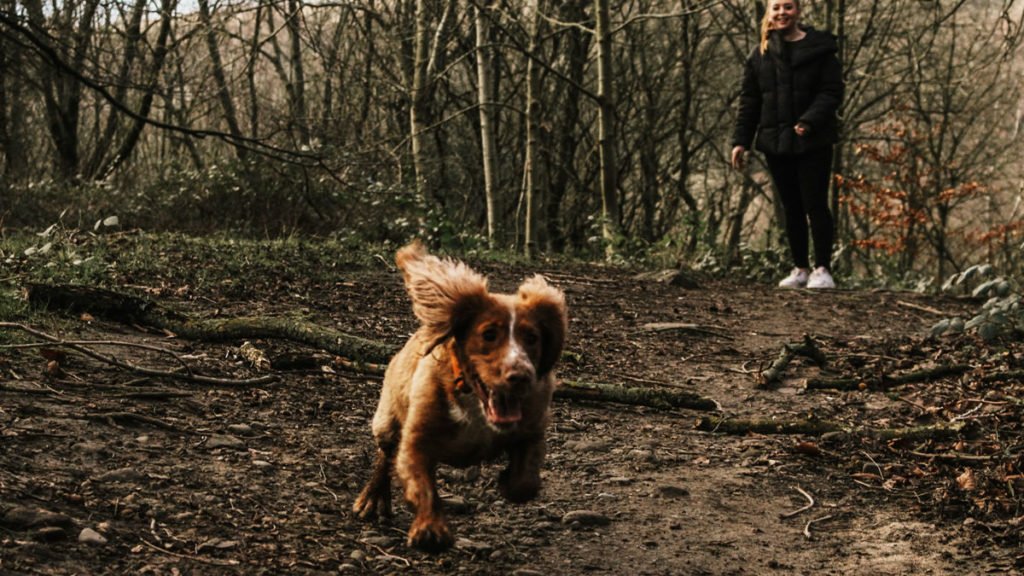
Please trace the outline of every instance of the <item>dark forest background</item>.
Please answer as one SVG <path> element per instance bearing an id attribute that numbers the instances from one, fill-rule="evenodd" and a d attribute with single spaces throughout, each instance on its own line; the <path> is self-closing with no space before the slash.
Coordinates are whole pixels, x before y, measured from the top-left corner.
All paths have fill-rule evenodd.
<path id="1" fill-rule="evenodd" d="M 55 222 L 83 226 L 115 215 L 120 227 L 199 234 L 223 233 L 259 238 L 309 234 L 369 243 L 404 240 L 415 233 L 454 250 L 485 249 L 632 259 L 724 269 L 755 261 L 786 262 L 771 186 L 758 159 L 743 173 L 728 168 L 729 140 L 743 61 L 755 46 L 762 1 L 627 0 L 355 0 L 347 2 L 288 0 L 0 0 L 0 225 L 9 229 L 41 229 Z M 837 268 L 844 274 L 934 285 L 974 264 L 988 263 L 1009 274 L 1022 270 L 1021 76 L 1022 1 L 804 0 L 805 22 L 838 35 L 847 88 L 832 204 L 838 225 Z"/>

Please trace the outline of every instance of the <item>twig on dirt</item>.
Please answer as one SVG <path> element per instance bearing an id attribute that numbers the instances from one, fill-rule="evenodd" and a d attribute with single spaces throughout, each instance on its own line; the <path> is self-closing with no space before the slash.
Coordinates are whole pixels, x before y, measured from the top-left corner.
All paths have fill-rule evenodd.
<path id="1" fill-rule="evenodd" d="M 878 377 L 868 379 L 856 378 L 824 379 L 808 379 L 805 384 L 806 390 L 850 390 L 867 389 L 883 391 L 888 389 L 907 384 L 932 381 L 949 376 L 957 376 L 969 372 L 975 368 L 969 365 L 954 364 L 956 365 L 940 366 L 896 375 L 884 374 Z"/>
<path id="2" fill-rule="evenodd" d="M 408 559 L 395 555 L 389 553 L 380 546 L 375 544 L 366 544 L 375 549 L 380 553 L 380 557 L 391 560 L 398 560 L 404 563 L 407 567 L 412 565 Z"/>
<path id="3" fill-rule="evenodd" d="M 643 331 L 658 333 L 665 332 L 672 332 L 697 333 L 720 337 L 729 340 L 735 340 L 733 336 L 720 331 L 720 327 L 709 327 L 691 323 L 665 322 L 660 323 L 647 323 L 640 327 Z"/>
<path id="4" fill-rule="evenodd" d="M 232 559 L 224 560 L 212 558 L 206 558 L 195 555 L 189 555 L 173 552 L 151 543 L 144 538 L 140 538 L 140 541 L 147 546 L 162 553 L 175 557 L 212 565 L 223 566 L 236 566 L 240 564 L 239 560 Z"/>
<path id="5" fill-rule="evenodd" d="M 952 418 L 951 421 L 955 422 L 970 419 L 973 414 L 985 406 L 983 403 L 979 403 L 973 408 L 967 411 Z"/>
<path id="6" fill-rule="evenodd" d="M 766 387 L 781 381 L 784 373 L 790 362 L 797 354 L 810 358 L 815 364 L 824 365 L 827 360 L 810 335 L 804 334 L 802 343 L 784 343 L 777 359 L 766 369 L 760 372 L 756 377 L 758 387 Z"/>
<path id="7" fill-rule="evenodd" d="M 897 300 L 897 304 L 908 308 L 941 316 L 948 316 L 947 313 L 932 307 L 925 306 L 912 303 L 907 301 Z"/>
<path id="8" fill-rule="evenodd" d="M 798 486 L 793 486 L 793 488 L 799 492 L 808 500 L 808 504 L 794 511 L 780 514 L 780 518 L 787 519 L 798 515 L 807 510 L 811 509 L 815 505 L 815 501 L 811 495 Z"/>
<path id="9" fill-rule="evenodd" d="M 813 538 L 812 537 L 810 530 L 811 525 L 816 523 L 825 521 L 833 518 L 833 515 L 827 515 L 822 517 L 814 519 L 809 520 L 805 526 L 803 532 L 804 536 L 809 540 Z"/>
<path id="10" fill-rule="evenodd" d="M 0 322 L 0 328 L 13 328 L 21 330 L 57 345 L 63 345 L 93 359 L 127 370 L 148 376 L 178 379 L 195 383 L 219 386 L 254 386 L 270 383 L 279 379 L 276 375 L 269 375 L 248 379 L 233 379 L 212 377 L 183 372 L 157 370 L 139 366 L 120 360 L 115 357 L 102 354 L 84 346 L 75 344 L 69 344 L 59 338 L 18 323 Z"/>
<path id="11" fill-rule="evenodd" d="M 138 348 L 169 355 L 173 357 L 186 371 L 191 372 L 190 366 L 175 352 L 165 348 L 144 344 L 120 341 L 102 340 L 65 340 L 57 339 L 42 343 L 29 343 L 5 345 L 0 345 L 0 349 L 17 349 L 44 348 L 54 346 L 60 347 L 65 346 L 69 347 L 82 346 L 108 346 Z M 0 323 L 0 328 L 15 327 L 31 333 L 31 330 L 24 326 L 12 323 Z M 47 338 L 41 333 L 33 333 L 38 337 Z"/>
<path id="12" fill-rule="evenodd" d="M 872 456 L 866 451 L 862 450 L 861 452 L 864 456 L 868 458 L 878 471 L 878 475 L 880 479 L 884 482 L 885 481 L 885 477 L 884 473 L 882 469 Z"/>
<path id="13" fill-rule="evenodd" d="M 59 391 L 47 386 L 33 387 L 27 384 L 20 384 L 0 382 L 0 391 L 33 395 L 61 395 L 63 394 Z"/>
<path id="14" fill-rule="evenodd" d="M 956 462 L 988 462 L 1002 457 L 1004 455 L 975 455 L 956 452 L 944 453 L 930 453 L 908 450 L 908 453 L 918 457 L 932 459 Z"/>
<path id="15" fill-rule="evenodd" d="M 110 423 L 120 423 L 131 424 L 129 423 L 143 424 L 166 430 L 178 431 L 177 427 L 157 418 L 129 412 L 107 412 L 103 413 L 87 414 L 81 418 L 88 420 Z"/>

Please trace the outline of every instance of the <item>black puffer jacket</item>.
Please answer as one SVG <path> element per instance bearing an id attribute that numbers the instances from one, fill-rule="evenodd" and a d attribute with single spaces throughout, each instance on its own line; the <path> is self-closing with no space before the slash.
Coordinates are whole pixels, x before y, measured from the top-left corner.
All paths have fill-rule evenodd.
<path id="1" fill-rule="evenodd" d="M 735 129 L 733 135 L 733 144 L 750 148 L 756 133 L 756 148 L 763 152 L 779 155 L 797 155 L 829 146 L 838 140 L 838 112 L 844 91 L 841 67 L 837 57 L 836 36 L 809 28 L 804 29 L 806 36 L 800 41 L 785 43 L 777 33 L 771 33 L 768 51 L 762 55 L 759 46 L 755 49 L 746 62 Z M 800 121 L 811 127 L 805 136 L 797 136 L 793 128 Z"/>

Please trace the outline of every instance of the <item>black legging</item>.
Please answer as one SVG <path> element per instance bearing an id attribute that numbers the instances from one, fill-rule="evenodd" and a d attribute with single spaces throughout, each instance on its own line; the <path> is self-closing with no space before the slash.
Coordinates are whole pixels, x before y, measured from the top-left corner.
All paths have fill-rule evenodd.
<path id="1" fill-rule="evenodd" d="M 831 147 L 795 156 L 781 156 L 766 154 L 766 161 L 784 208 L 786 223 L 786 232 L 795 266 L 809 269 L 808 254 L 808 219 L 813 237 L 815 256 L 815 267 L 821 266 L 830 268 L 834 231 L 832 218 L 828 205 L 828 195 L 833 151 Z"/>

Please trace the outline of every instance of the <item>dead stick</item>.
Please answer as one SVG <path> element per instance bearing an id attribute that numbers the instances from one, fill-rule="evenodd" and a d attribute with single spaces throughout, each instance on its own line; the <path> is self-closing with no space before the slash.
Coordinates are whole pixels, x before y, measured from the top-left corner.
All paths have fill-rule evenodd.
<path id="1" fill-rule="evenodd" d="M 803 512 L 812 508 L 815 504 L 815 502 L 812 496 L 798 486 L 793 487 L 804 496 L 808 500 L 808 504 L 798 509 L 788 513 L 781 513 L 779 518 L 786 519 L 796 516 Z"/>
<path id="2" fill-rule="evenodd" d="M 104 413 L 85 414 L 82 419 L 102 422 L 137 423 L 149 425 L 158 428 L 166 430 L 177 431 L 178 428 L 160 419 L 143 415 L 127 412 L 108 412 Z"/>
<path id="3" fill-rule="evenodd" d="M 266 384 L 278 380 L 278 376 L 270 375 L 249 379 L 228 379 L 204 376 L 188 373 L 164 371 L 147 368 L 122 361 L 112 356 L 107 356 L 80 345 L 67 344 L 66 346 L 84 355 L 119 368 L 149 376 L 171 378 L 202 384 L 222 386 L 253 386 Z M 63 342 L 61 339 L 21 324 L 4 322 L 0 324 L 0 328 L 16 328 L 56 344 Z"/>
<path id="4" fill-rule="evenodd" d="M 673 390 L 664 390 L 607 384 L 587 383 L 572 381 L 564 381 L 555 389 L 554 396 L 557 398 L 573 400 L 587 400 L 646 406 L 663 409 L 685 408 L 697 410 L 716 411 L 721 408 L 715 400 L 692 393 Z"/>
<path id="5" fill-rule="evenodd" d="M 822 365 L 826 363 L 827 359 L 810 336 L 805 334 L 802 342 L 784 344 L 777 359 L 765 370 L 758 375 L 758 386 L 764 387 L 781 381 L 784 373 L 792 359 L 798 354 L 809 358 L 817 364 Z"/>
<path id="6" fill-rule="evenodd" d="M 805 526 L 803 533 L 805 537 L 809 540 L 812 538 L 810 528 L 812 524 L 828 520 L 834 517 L 832 515 L 828 515 L 815 519 L 809 520 Z"/>
<path id="7" fill-rule="evenodd" d="M 884 374 L 879 377 L 865 379 L 857 378 L 823 379 L 808 379 L 805 384 L 806 390 L 848 390 L 867 389 L 883 391 L 888 389 L 907 384 L 932 381 L 945 377 L 960 375 L 972 371 L 973 366 L 956 364 L 925 369 L 897 375 Z"/>
<path id="8" fill-rule="evenodd" d="M 223 560 L 211 558 L 206 558 L 193 555 L 187 555 L 174 552 L 155 545 L 140 537 L 141 542 L 151 548 L 159 552 L 175 557 L 218 566 L 236 566 L 240 564 L 240 561 L 232 559 L 227 560 Z"/>
<path id="9" fill-rule="evenodd" d="M 189 366 L 178 354 L 171 350 L 153 345 L 119 341 L 101 340 L 65 340 L 60 339 L 42 343 L 32 343 L 5 345 L 0 345 L 0 349 L 19 349 L 42 348 L 52 346 L 65 346 L 69 347 L 78 346 L 111 346 L 136 348 L 148 350 L 170 355 L 187 371 L 191 371 Z M 18 328 L 31 333 L 30 329 L 22 325 L 15 323 L 0 322 L 0 328 Z M 42 337 L 42 334 L 33 334 Z"/>

